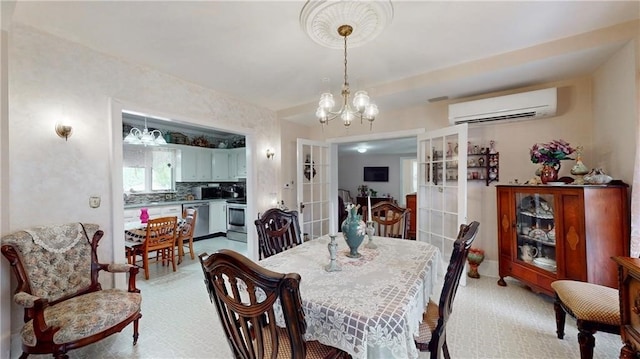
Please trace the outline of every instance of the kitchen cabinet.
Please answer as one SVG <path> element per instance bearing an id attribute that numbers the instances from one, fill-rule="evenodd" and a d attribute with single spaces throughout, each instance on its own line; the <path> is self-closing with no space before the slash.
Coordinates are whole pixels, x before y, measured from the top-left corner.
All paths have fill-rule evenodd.
<path id="1" fill-rule="evenodd" d="M 180 218 L 182 218 L 182 205 L 151 206 L 147 207 L 142 205 L 138 208 L 130 208 L 124 210 L 124 222 L 125 228 L 133 228 L 141 224 L 140 220 L 141 208 L 146 208 L 150 219 L 162 217 L 173 216 Z"/>
<path id="2" fill-rule="evenodd" d="M 499 273 L 498 285 L 507 286 L 504 277 L 510 276 L 521 281 L 537 292 L 554 295 L 550 283 L 558 279 L 567 279 L 583 281 L 616 288 L 618 284 L 617 267 L 610 257 L 628 255 L 630 228 L 626 185 L 598 186 L 564 185 L 560 186 L 542 185 L 535 186 L 497 185 Z"/>
<path id="3" fill-rule="evenodd" d="M 230 176 L 234 178 L 246 178 L 246 148 L 236 148 L 229 150 L 230 156 L 229 160 Z"/>
<path id="4" fill-rule="evenodd" d="M 209 201 L 209 209 L 210 213 L 209 218 L 209 233 L 213 234 L 215 233 L 226 232 L 227 216 L 226 212 L 227 208 L 226 200 L 221 200 L 217 201 Z"/>
<path id="5" fill-rule="evenodd" d="M 231 179 L 229 169 L 229 150 L 223 149 L 213 149 L 213 180 L 227 180 Z"/>
<path id="6" fill-rule="evenodd" d="M 204 182 L 213 180 L 212 171 L 212 149 L 192 146 L 174 145 L 178 150 L 176 174 L 176 182 Z"/>

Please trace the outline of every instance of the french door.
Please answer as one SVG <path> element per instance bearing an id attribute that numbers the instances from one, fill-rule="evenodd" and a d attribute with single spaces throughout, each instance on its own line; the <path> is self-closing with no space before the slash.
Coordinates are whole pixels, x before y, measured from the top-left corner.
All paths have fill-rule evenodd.
<path id="1" fill-rule="evenodd" d="M 301 230 L 308 239 L 316 238 L 328 234 L 330 230 L 330 218 L 337 217 L 330 214 L 338 212 L 333 210 L 330 198 L 332 178 L 331 173 L 331 152 L 329 143 L 302 139 L 297 139 L 297 188 L 298 208 Z"/>
<path id="2" fill-rule="evenodd" d="M 468 128 L 467 124 L 462 124 L 424 133 L 418 136 L 418 165 L 419 169 L 417 199 L 417 239 L 431 244 L 439 248 L 445 260 L 450 258 L 455 240 L 459 230 L 459 226 L 467 221 L 467 177 L 466 173 L 467 155 Z"/>

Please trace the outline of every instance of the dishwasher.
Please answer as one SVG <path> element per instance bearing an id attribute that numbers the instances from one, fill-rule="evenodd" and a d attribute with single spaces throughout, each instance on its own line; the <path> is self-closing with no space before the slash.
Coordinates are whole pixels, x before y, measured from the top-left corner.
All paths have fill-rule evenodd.
<path id="1" fill-rule="evenodd" d="M 194 238 L 201 237 L 209 235 L 209 204 L 207 201 L 202 203 L 188 204 L 183 205 L 183 210 L 187 208 L 192 208 L 196 209 L 196 225 L 194 231 Z"/>

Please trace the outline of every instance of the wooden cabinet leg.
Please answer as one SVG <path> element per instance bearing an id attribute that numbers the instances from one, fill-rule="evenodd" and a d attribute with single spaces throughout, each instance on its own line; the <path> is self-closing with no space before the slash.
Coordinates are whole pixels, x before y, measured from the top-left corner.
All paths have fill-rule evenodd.
<path id="1" fill-rule="evenodd" d="M 631 347 L 627 344 L 625 344 L 621 349 L 619 358 L 622 359 L 635 359 L 636 357 L 635 352 L 632 347 Z"/>
<path id="2" fill-rule="evenodd" d="M 498 285 L 501 286 L 507 286 L 506 282 L 505 282 L 503 277 L 500 277 L 498 281 L 497 282 Z"/>

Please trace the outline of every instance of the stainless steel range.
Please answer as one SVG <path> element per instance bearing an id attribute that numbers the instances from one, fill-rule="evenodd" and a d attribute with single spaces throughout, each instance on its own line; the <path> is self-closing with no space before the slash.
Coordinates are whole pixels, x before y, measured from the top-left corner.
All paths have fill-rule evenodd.
<path id="1" fill-rule="evenodd" d="M 246 198 L 239 198 L 231 200 L 227 200 L 227 238 L 236 241 L 247 242 L 247 236 L 246 205 Z"/>

